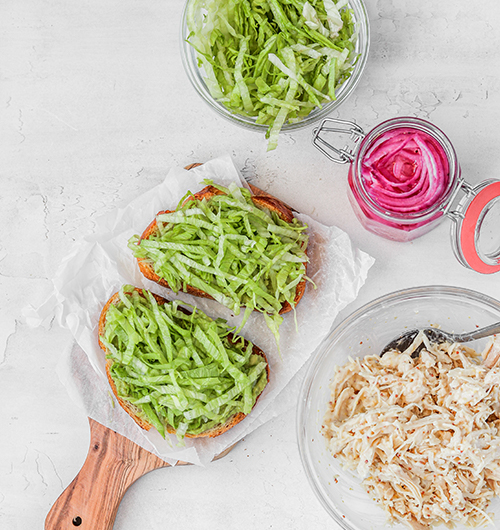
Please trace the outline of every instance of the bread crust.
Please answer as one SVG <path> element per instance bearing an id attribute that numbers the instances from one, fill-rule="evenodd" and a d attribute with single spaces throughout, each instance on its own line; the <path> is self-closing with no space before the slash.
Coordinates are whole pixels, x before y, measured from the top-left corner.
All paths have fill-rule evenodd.
<path id="1" fill-rule="evenodd" d="M 266 208 L 277 213 L 281 218 L 288 223 L 292 222 L 294 218 L 293 212 L 284 203 L 273 197 L 265 195 L 254 195 L 251 198 L 255 205 L 261 209 Z M 143 258 L 137 258 L 138 265 L 141 272 L 146 278 L 153 281 L 166 288 L 170 288 L 168 282 L 159 276 L 154 270 L 152 263 Z M 208 200 L 214 196 L 225 194 L 217 188 L 209 185 L 198 192 L 188 197 L 182 204 L 183 205 L 192 200 Z M 158 229 L 157 223 L 155 218 L 144 231 L 139 239 L 138 244 L 145 239 L 149 239 Z M 212 296 L 197 288 L 187 284 L 184 292 L 191 295 L 199 297 L 213 299 Z M 294 306 L 296 306 L 305 292 L 306 282 L 305 278 L 296 285 L 296 294 L 294 298 Z M 292 310 L 292 306 L 287 300 L 283 303 L 279 314 L 284 314 Z M 175 211 L 166 210 L 158 212 L 157 216 L 162 214 L 171 213 Z M 307 263 L 305 263 L 305 268 L 307 272 Z"/>
<path id="2" fill-rule="evenodd" d="M 111 375 L 111 367 L 113 363 L 113 359 L 106 359 L 106 375 L 113 393 L 120 405 L 142 429 L 149 431 L 153 425 L 147 420 L 139 416 L 140 410 L 139 408 L 119 396 L 115 383 Z M 243 420 L 248 415 L 240 412 L 231 417 L 223 424 L 215 427 L 196 435 L 186 433 L 185 437 L 189 438 L 212 437 L 219 436 Z M 119 293 L 115 293 L 106 303 L 100 315 L 98 327 L 98 338 L 99 346 L 107 356 L 108 350 L 102 342 L 100 338 L 104 335 L 107 314 L 110 306 L 118 304 L 120 301 Z M 266 361 L 266 367 L 267 381 L 269 382 L 270 373 L 267 358 L 264 352 L 254 344 L 251 353 L 260 356 Z M 160 306 L 171 301 L 152 293 L 151 293 Z M 168 433 L 175 434 L 176 430 L 171 426 L 167 424 L 166 429 Z M 228 337 L 231 342 L 234 338 L 234 334 L 230 333 Z M 133 289 L 143 296 L 144 296 L 140 288 Z M 191 312 L 186 309 L 181 307 L 179 309 L 189 314 Z M 262 393 L 255 400 L 254 407 Z M 249 344 L 245 339 L 245 344 Z"/>

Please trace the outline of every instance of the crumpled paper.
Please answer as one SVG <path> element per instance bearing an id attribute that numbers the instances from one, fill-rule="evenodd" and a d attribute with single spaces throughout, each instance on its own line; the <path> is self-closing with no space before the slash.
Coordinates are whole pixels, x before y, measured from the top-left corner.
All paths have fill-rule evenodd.
<path id="1" fill-rule="evenodd" d="M 105 303 L 124 283 L 146 288 L 168 299 L 178 298 L 201 309 L 214 318 L 223 317 L 232 325 L 237 325 L 241 315 L 235 318 L 229 310 L 212 300 L 197 298 L 181 293 L 177 295 L 142 276 L 127 244 L 132 235 L 141 233 L 159 211 L 174 208 L 187 191 L 195 192 L 203 188 L 206 177 L 226 187 L 231 182 L 248 187 L 228 155 L 205 163 L 194 169 L 171 168 L 164 182 L 122 207 L 98 219 L 94 233 L 83 239 L 63 261 L 53 281 L 55 291 L 49 301 L 37 310 L 26 311 L 27 321 L 35 326 L 56 315 L 59 324 L 70 329 L 77 344 L 62 360 L 58 368 L 59 377 L 74 400 L 82 406 L 89 417 L 118 432 L 173 465 L 179 460 L 204 466 L 217 455 L 290 406 L 290 395 L 285 390 L 329 331 L 335 318 L 342 309 L 355 299 L 374 261 L 372 257 L 353 247 L 348 236 L 338 228 L 325 226 L 303 214 L 297 214 L 298 218 L 309 226 L 308 275 L 314 282 L 316 289 L 308 282 L 306 292 L 295 311 L 285 315 L 280 330 L 280 354 L 261 313 L 252 314 L 241 333 L 266 352 L 270 366 L 270 381 L 253 410 L 243 421 L 217 438 L 186 439 L 182 446 L 173 434 L 163 439 L 155 429 L 147 432 L 138 427 L 119 405 L 111 392 L 105 373 L 105 357 L 97 342 L 98 319 Z"/>

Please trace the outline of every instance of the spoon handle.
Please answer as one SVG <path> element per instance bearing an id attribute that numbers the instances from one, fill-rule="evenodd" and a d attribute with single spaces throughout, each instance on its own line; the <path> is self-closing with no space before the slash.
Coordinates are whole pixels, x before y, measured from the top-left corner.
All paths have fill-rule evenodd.
<path id="1" fill-rule="evenodd" d="M 454 337 L 457 342 L 467 342 L 478 339 L 494 335 L 500 333 L 500 322 L 498 322 L 477 330 L 467 333 L 459 334 Z"/>

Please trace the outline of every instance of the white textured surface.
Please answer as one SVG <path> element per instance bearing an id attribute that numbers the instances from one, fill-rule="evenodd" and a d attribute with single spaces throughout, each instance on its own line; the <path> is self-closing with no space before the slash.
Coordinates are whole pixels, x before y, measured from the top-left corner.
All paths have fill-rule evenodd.
<path id="1" fill-rule="evenodd" d="M 38 305 L 50 290 L 50 277 L 73 242 L 93 229 L 93 219 L 159 183 L 171 166 L 206 160 L 228 152 L 246 175 L 256 176 L 256 184 L 325 224 L 336 224 L 350 235 L 354 243 L 377 259 L 358 298 L 346 313 L 377 296 L 404 287 L 438 283 L 472 288 L 500 298 L 500 275 L 483 276 L 465 269 L 455 260 L 449 242 L 449 221 L 414 243 L 400 244 L 382 240 L 365 232 L 357 222 L 346 199 L 346 167 L 331 164 L 310 146 L 310 130 L 282 136 L 278 150 L 267 154 L 265 139 L 220 120 L 195 94 L 184 73 L 178 54 L 178 28 L 182 3 L 178 0 L 83 0 L 75 3 L 56 0 L 4 0 L 0 6 L 0 227 L 0 426 L 0 528 L 10 529 L 40 528 L 51 505 L 80 469 L 88 449 L 88 421 L 67 396 L 54 371 L 59 355 L 72 345 L 71 335 L 57 327 L 31 329 L 21 320 L 20 311 L 28 302 Z M 372 32 L 370 60 L 359 87 L 336 115 L 355 120 L 367 130 L 386 118 L 407 114 L 429 119 L 446 132 L 456 148 L 465 178 L 471 183 L 500 176 L 500 4 L 495 0 L 486 0 L 479 6 L 463 0 L 422 1 L 366 0 Z M 119 509 L 115 529 L 164 528 L 169 524 L 191 529 L 239 528 L 308 529 L 337 528 L 312 494 L 302 470 L 295 440 L 295 416 L 293 408 L 244 439 L 226 458 L 204 469 L 195 467 L 159 470 L 144 477 L 130 488 Z"/>

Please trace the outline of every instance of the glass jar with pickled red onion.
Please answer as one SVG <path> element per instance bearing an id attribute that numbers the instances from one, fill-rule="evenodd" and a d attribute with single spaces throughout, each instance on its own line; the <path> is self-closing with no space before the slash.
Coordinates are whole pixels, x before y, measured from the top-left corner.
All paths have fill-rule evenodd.
<path id="1" fill-rule="evenodd" d="M 353 122 L 331 118 L 325 119 L 313 134 L 313 144 L 326 156 L 336 163 L 349 163 L 349 198 L 357 217 L 366 229 L 384 238 L 404 242 L 420 237 L 434 228 L 447 217 L 453 219 L 451 234 L 454 253 L 464 266 L 482 273 L 500 272 L 500 181 L 490 180 L 473 187 L 463 180 L 456 153 L 448 137 L 432 123 L 418 118 L 402 117 L 388 120 L 378 125 L 367 133 Z M 324 138 L 331 133 L 350 136 L 351 144 L 339 149 Z M 452 209 L 461 191 L 466 196 Z"/>

